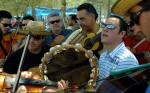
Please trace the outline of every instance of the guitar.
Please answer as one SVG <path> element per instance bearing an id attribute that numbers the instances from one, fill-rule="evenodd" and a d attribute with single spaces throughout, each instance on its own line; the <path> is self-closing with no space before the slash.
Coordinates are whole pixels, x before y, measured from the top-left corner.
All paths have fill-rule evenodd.
<path id="1" fill-rule="evenodd" d="M 85 48 L 89 50 L 90 50 L 94 51 L 99 49 L 100 51 L 103 47 L 103 46 L 101 42 L 100 41 L 101 37 L 101 33 L 99 33 L 95 35 L 94 33 L 89 33 L 91 34 L 88 34 L 86 38 L 81 41 L 81 45 Z"/>
<path id="2" fill-rule="evenodd" d="M 99 88 L 96 93 L 144 93 L 147 87 L 149 82 L 150 82 L 150 63 L 146 64 L 145 64 L 134 67 L 118 70 L 116 70 L 112 71 L 110 75 L 102 84 Z"/>
<path id="3" fill-rule="evenodd" d="M 52 46 L 54 46 L 58 44 L 60 44 L 60 42 L 61 42 L 66 38 L 62 35 L 59 35 L 53 40 L 54 41 L 47 45 Z"/>

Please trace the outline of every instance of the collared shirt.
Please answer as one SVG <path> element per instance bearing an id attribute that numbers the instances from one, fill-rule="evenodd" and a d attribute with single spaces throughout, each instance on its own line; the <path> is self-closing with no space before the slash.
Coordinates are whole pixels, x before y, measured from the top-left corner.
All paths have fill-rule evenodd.
<path id="1" fill-rule="evenodd" d="M 150 83 L 149 85 L 145 93 L 150 93 Z"/>
<path id="2" fill-rule="evenodd" d="M 99 72 L 100 72 L 98 76 L 97 83 L 97 87 L 96 87 L 97 89 L 104 80 L 105 79 L 109 76 L 111 71 L 114 70 L 122 69 L 131 67 L 139 65 L 137 60 L 133 54 L 125 47 L 124 42 L 123 42 L 117 46 L 113 51 L 109 53 L 109 51 L 107 50 L 103 53 L 101 54 L 98 64 Z"/>

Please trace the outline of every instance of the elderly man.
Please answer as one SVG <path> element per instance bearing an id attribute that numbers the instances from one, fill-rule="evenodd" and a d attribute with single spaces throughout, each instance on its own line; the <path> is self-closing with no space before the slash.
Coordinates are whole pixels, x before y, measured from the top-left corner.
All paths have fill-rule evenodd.
<path id="1" fill-rule="evenodd" d="M 54 46 L 58 44 L 60 44 L 61 41 L 68 35 L 72 32 L 71 30 L 63 29 L 62 27 L 63 25 L 62 20 L 59 14 L 60 13 L 55 12 L 51 13 L 48 15 L 47 21 L 48 19 L 48 23 L 50 26 L 51 30 L 49 31 L 53 34 L 51 35 L 46 36 L 45 40 L 45 44 L 50 46 Z"/>

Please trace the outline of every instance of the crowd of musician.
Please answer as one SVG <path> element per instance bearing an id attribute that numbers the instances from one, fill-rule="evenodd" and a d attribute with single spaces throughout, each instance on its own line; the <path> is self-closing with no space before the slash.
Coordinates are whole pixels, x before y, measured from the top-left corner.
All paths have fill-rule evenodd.
<path id="1" fill-rule="evenodd" d="M 81 43 L 82 47 L 88 50 L 92 49 L 94 57 L 95 55 L 98 59 L 97 63 L 97 68 L 99 69 L 99 73 L 95 82 L 97 84 L 93 88 L 99 92 L 108 93 L 106 89 L 105 91 L 100 90 L 103 86 L 105 81 L 109 76 L 113 70 L 118 70 L 135 67 L 140 65 L 149 64 L 150 60 L 150 34 L 149 27 L 150 16 L 148 16 L 150 8 L 150 0 L 137 1 L 137 3 L 132 5 L 133 7 L 121 13 L 125 17 L 117 16 L 121 14 L 117 10 L 119 5 L 117 6 L 118 2 L 126 3 L 125 0 L 118 0 L 118 1 L 111 10 L 118 15 L 112 15 L 103 22 L 97 22 L 98 18 L 98 14 L 96 10 L 92 4 L 88 3 L 84 3 L 80 5 L 77 9 L 77 14 L 71 14 L 68 19 L 68 28 L 65 28 L 63 22 L 62 18 L 59 13 L 55 12 L 50 13 L 47 18 L 47 22 L 50 27 L 51 28 L 46 30 L 44 22 L 39 21 L 35 21 L 33 17 L 29 15 L 25 15 L 24 17 L 18 17 L 16 22 L 12 26 L 12 17 L 11 13 L 6 10 L 0 10 L 0 54 L 0 66 L 2 70 L 1 74 L 2 73 L 8 74 L 11 76 L 6 76 L 7 78 L 11 77 L 15 74 L 17 74 L 18 69 L 20 65 L 20 60 L 21 62 L 23 56 L 23 61 L 21 77 L 37 79 L 41 78 L 37 75 L 40 73 L 35 73 L 29 76 L 28 70 L 34 67 L 39 67 L 42 59 L 45 53 L 49 52 L 51 48 L 61 44 L 69 44 L 76 45 L 76 43 Z M 69 88 L 68 87 L 71 81 L 63 80 L 59 80 L 58 83 L 58 87 L 47 87 L 43 89 L 43 91 L 50 92 L 54 92 Z M 96 36 L 101 37 L 92 44 L 92 42 L 85 42 L 87 38 L 92 32 Z M 97 48 L 94 50 L 87 45 L 93 46 L 95 45 L 95 42 L 99 42 Z M 19 93 L 26 90 L 20 86 L 17 91 Z M 9 84 L 11 80 L 5 80 L 8 86 L 4 86 L 13 88 Z M 127 16 L 131 15 L 130 19 L 126 19 L 126 13 L 130 13 Z M 25 56 L 23 54 L 25 47 L 27 47 L 26 51 Z M 29 40 L 28 39 L 29 31 L 31 32 Z M 149 93 L 149 90 L 145 90 L 144 92 Z M 72 40 L 77 40 L 73 43 L 71 43 Z M 80 39 L 83 35 L 85 38 Z M 134 3 L 134 0 L 129 1 Z M 79 34 L 83 34 L 80 37 Z M 94 36 L 90 37 L 94 39 Z M 137 12 L 138 9 L 139 15 Z"/>

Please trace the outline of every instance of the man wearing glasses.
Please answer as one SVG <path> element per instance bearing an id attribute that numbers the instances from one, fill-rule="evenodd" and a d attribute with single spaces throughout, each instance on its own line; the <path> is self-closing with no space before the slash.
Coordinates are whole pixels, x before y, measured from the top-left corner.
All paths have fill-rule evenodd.
<path id="1" fill-rule="evenodd" d="M 49 51 L 49 47 L 44 45 L 43 43 L 45 38 L 45 36 L 50 34 L 50 32 L 46 32 L 45 30 L 45 26 L 43 22 L 35 21 L 29 21 L 27 25 L 26 30 L 20 30 L 19 33 L 26 34 L 24 35 L 28 34 L 29 29 L 30 30 L 32 34 L 31 38 L 30 39 L 29 44 L 27 48 L 26 57 L 25 55 L 24 60 L 23 69 L 21 70 L 25 71 L 29 69 L 30 68 L 37 66 L 41 63 L 41 60 L 44 55 L 44 53 Z M 9 55 L 4 64 L 3 71 L 10 74 L 16 74 L 19 66 L 20 61 L 23 51 L 24 47 L 22 47 L 11 54 Z"/>
<path id="2" fill-rule="evenodd" d="M 63 28 L 62 18 L 61 20 L 61 18 L 59 14 L 60 13 L 54 12 L 49 14 L 47 19 L 48 21 L 48 23 L 50 26 L 51 31 L 49 32 L 52 32 L 52 35 L 47 36 L 45 39 L 45 44 L 50 46 L 54 46 L 58 44 L 60 44 L 61 41 L 68 35 L 73 31 L 66 29 Z"/>
<path id="3" fill-rule="evenodd" d="M 99 59 L 98 66 L 100 74 L 99 75 L 97 81 L 97 87 L 95 88 L 99 89 L 98 88 L 102 83 L 110 74 L 112 70 L 117 70 L 131 67 L 139 65 L 138 64 L 138 62 L 134 55 L 126 48 L 124 42 L 123 43 L 124 38 L 127 33 L 128 26 L 125 21 L 121 18 L 117 16 L 112 16 L 107 19 L 106 19 L 105 23 L 102 23 L 101 26 L 103 29 L 101 35 L 101 41 L 106 47 L 106 51 L 102 53 Z"/>
<path id="4" fill-rule="evenodd" d="M 116 14 L 126 16 L 128 17 L 129 15 L 132 22 L 133 21 L 136 24 L 134 25 L 138 25 L 139 26 L 141 30 L 139 31 L 143 31 L 144 34 L 146 38 L 146 40 L 150 41 L 150 22 L 149 24 L 150 20 L 150 0 L 118 0 L 114 5 L 112 9 L 112 13 L 113 12 Z M 149 91 L 148 89 L 146 93 L 149 93 L 150 91 L 150 85 L 149 87 Z M 148 54 L 150 54 L 149 52 Z"/>
<path id="5" fill-rule="evenodd" d="M 150 48 L 150 42 L 146 41 L 145 38 L 145 37 L 142 31 L 140 31 L 140 29 L 138 25 L 134 25 L 134 24 L 131 20 L 129 29 L 130 33 L 129 35 L 125 37 L 124 42 L 125 42 L 125 46 L 129 48 L 127 49 L 130 49 L 131 52 L 134 53 L 134 54 L 138 60 L 139 64 L 144 64 L 149 62 L 150 60 L 150 59 L 147 54 L 148 52 L 149 54 Z"/>
<path id="6" fill-rule="evenodd" d="M 12 46 L 15 45 L 17 42 L 17 38 L 15 38 L 14 37 L 14 34 L 9 33 L 8 30 L 10 29 L 11 25 L 11 20 L 12 16 L 9 12 L 5 10 L 1 10 L 0 13 L 0 23 L 3 24 L 4 28 L 3 33 L 3 38 L 1 42 L 3 47 L 5 48 L 1 49 L 3 48 L 0 48 L 0 60 L 3 61 L 7 55 L 9 53 L 10 53 L 15 50 L 15 46 Z M 13 38 L 15 39 L 13 41 Z M 3 52 L 6 51 L 6 53 Z M 13 44 L 11 43 L 13 42 Z"/>
<path id="7" fill-rule="evenodd" d="M 34 18 L 32 16 L 28 15 L 24 16 L 22 19 L 22 23 L 20 24 L 21 28 L 21 29 L 25 30 L 25 28 L 28 22 L 32 20 L 33 22 L 34 20 Z"/>

